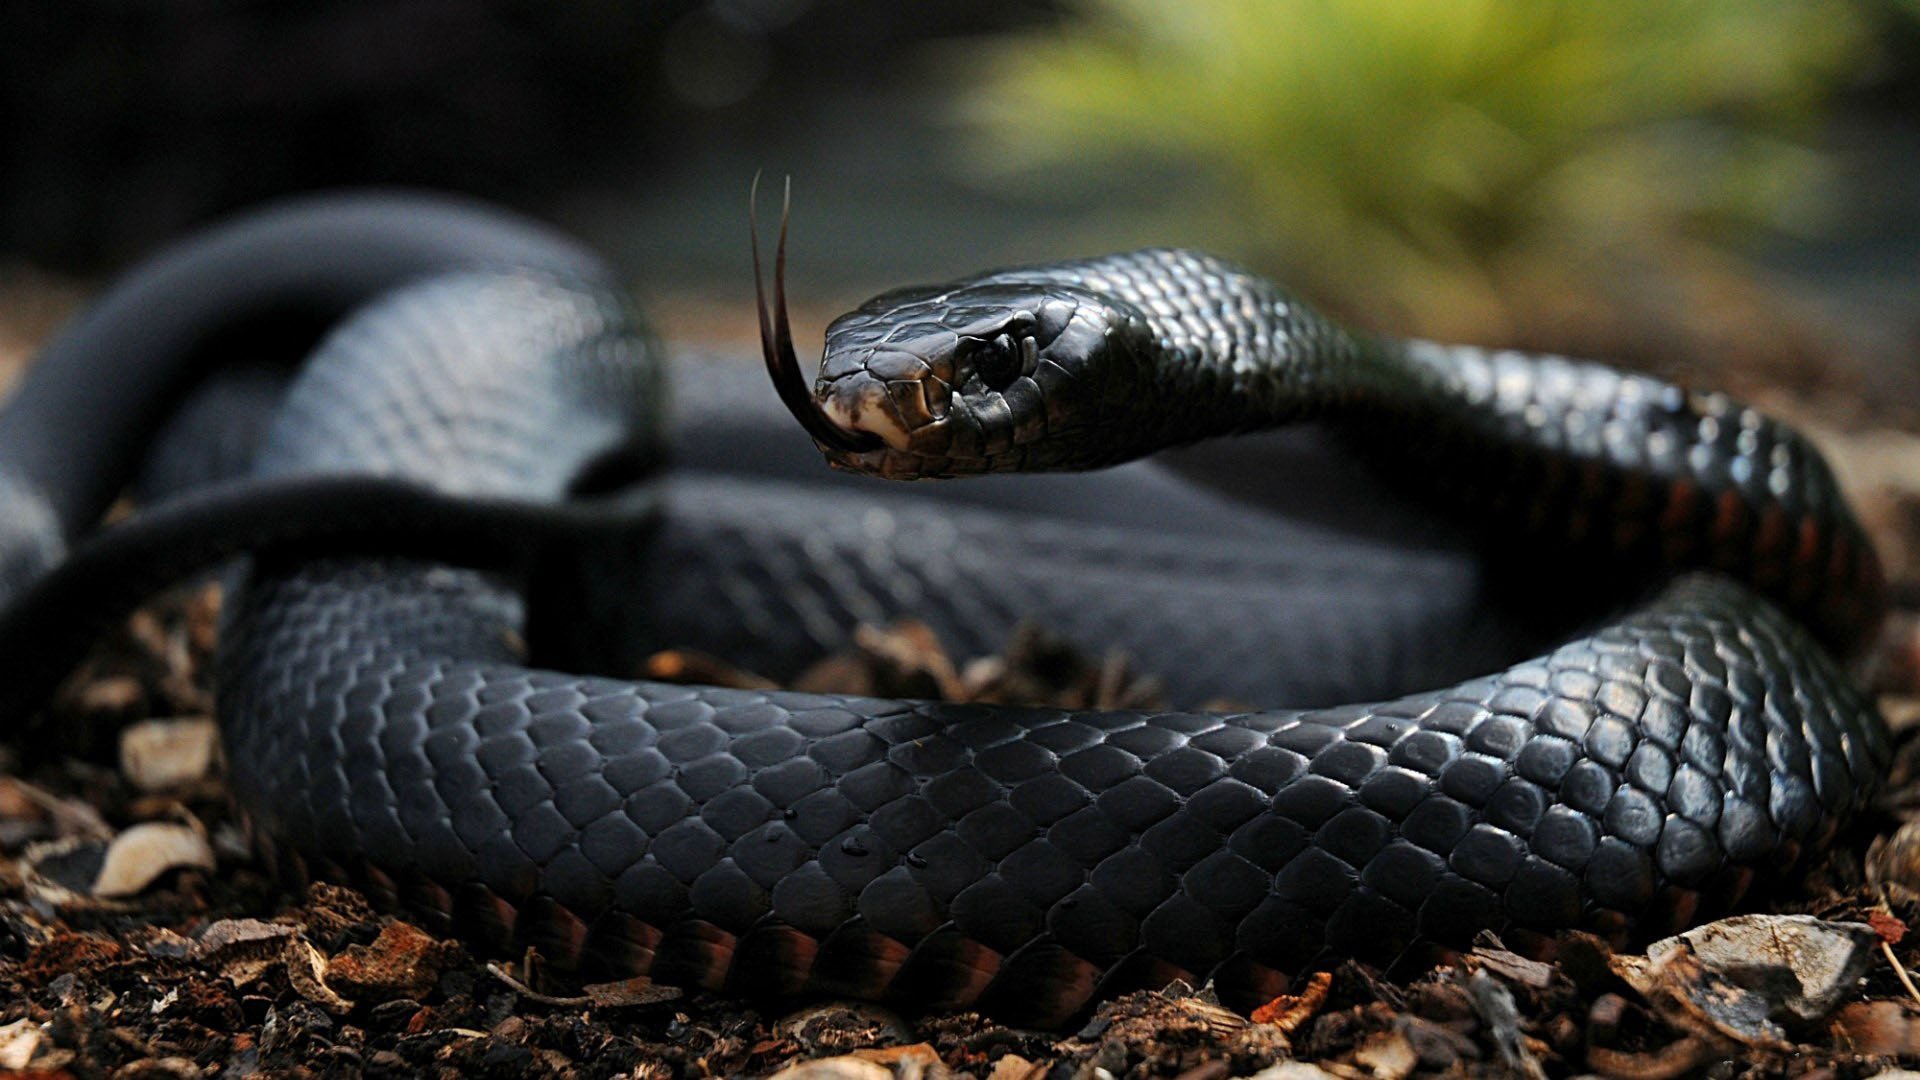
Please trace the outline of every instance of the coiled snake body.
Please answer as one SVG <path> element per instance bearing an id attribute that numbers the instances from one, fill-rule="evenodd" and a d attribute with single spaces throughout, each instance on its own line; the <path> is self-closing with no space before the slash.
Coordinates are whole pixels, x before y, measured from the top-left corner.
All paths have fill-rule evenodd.
<path id="1" fill-rule="evenodd" d="M 1284 597 L 1364 591 L 1346 579 L 1265 592 L 1287 554 L 1192 531 L 1160 538 L 940 503 L 859 512 L 866 495 L 796 494 L 746 478 L 625 484 L 661 441 L 655 353 L 591 258 L 543 232 L 472 207 L 398 195 L 290 203 L 218 229 L 127 279 L 47 349 L 0 418 L 1 646 L 20 661 L 3 701 L 28 711 L 102 611 L 186 569 L 251 551 L 252 572 L 226 614 L 219 702 L 237 796 L 282 850 L 489 945 L 536 945 L 559 961 L 752 994 L 845 993 L 1057 1021 L 1104 994 L 1185 974 L 1249 999 L 1333 954 L 1392 960 L 1425 943 L 1461 945 L 1477 931 L 1650 930 L 1733 901 L 1753 878 L 1821 844 L 1868 796 L 1889 755 L 1885 726 L 1828 653 L 1856 645 L 1877 613 L 1877 564 L 1817 454 L 1783 425 L 1721 398 L 1558 358 L 1365 340 L 1342 332 L 1268 284 L 1203 255 L 1165 250 L 1004 273 L 879 298 L 835 324 L 814 397 L 782 387 L 836 465 L 897 476 L 1097 465 L 1213 434 L 1308 417 L 1328 418 L 1366 456 L 1465 513 L 1551 602 L 1616 588 L 1621 574 L 1681 572 L 1651 601 L 1500 673 L 1372 704 L 1297 711 L 1094 713 L 751 692 L 628 681 L 526 666 L 526 640 L 595 639 L 619 559 L 648 559 L 629 604 L 692 607 L 686 626 L 792 653 L 850 626 L 870 596 L 958 624 L 991 622 L 1024 603 L 1072 620 L 1097 612 L 1153 641 L 1240 641 L 1256 662 L 1308 619 Z M 131 523 L 87 534 L 174 406 L 240 343 L 286 350 L 348 311 L 301 368 L 231 475 L 200 491 L 165 493 Z"/>

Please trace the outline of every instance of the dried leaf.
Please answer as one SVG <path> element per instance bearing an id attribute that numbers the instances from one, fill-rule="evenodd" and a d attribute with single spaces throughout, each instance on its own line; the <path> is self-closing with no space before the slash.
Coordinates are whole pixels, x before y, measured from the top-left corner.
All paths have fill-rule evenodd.
<path id="1" fill-rule="evenodd" d="M 33 814 L 44 814 L 52 821 L 57 835 L 64 838 L 106 841 L 115 834 L 95 807 L 81 799 L 60 796 L 16 777 L 0 777 L 0 796 L 7 804 L 0 814 L 7 817 L 23 817 Z"/>
<path id="2" fill-rule="evenodd" d="M 1868 883 L 1887 900 L 1899 903 L 1910 903 L 1920 900 L 1920 821 L 1909 821 L 1889 836 L 1877 836 L 1870 844 L 1863 863 Z"/>
<path id="3" fill-rule="evenodd" d="M 189 955 L 196 960 L 218 960 L 235 951 L 277 952 L 283 942 L 298 933 L 292 926 L 255 919 L 222 919 L 208 925 L 192 939 Z"/>
<path id="4" fill-rule="evenodd" d="M 1037 1064 L 1021 1056 L 1009 1053 L 1003 1055 L 995 1061 L 994 1065 L 986 1080 L 1031 1080 L 1046 1070 L 1045 1064 Z"/>
<path id="5" fill-rule="evenodd" d="M 1920 1015 L 1910 1003 L 1899 1001 L 1854 1002 L 1838 1010 L 1831 1025 L 1837 1048 L 1847 1052 L 1873 1056 L 1908 1056 L 1920 1054 Z"/>
<path id="6" fill-rule="evenodd" d="M 169 871 L 185 868 L 213 870 L 216 859 L 201 829 L 170 822 L 150 822 L 133 826 L 123 832 L 108 846 L 103 864 L 90 889 L 92 896 L 108 898 L 128 897 L 140 893 Z"/>
<path id="7" fill-rule="evenodd" d="M 1396 1029 L 1375 1033 L 1353 1051 L 1352 1057 L 1355 1063 L 1365 1067 L 1375 1077 L 1385 1080 L 1403 1080 L 1412 1073 L 1419 1063 L 1417 1054 L 1402 1032 Z"/>
<path id="8" fill-rule="evenodd" d="M 814 1051 L 846 1052 L 857 1048 L 904 1043 L 913 1036 L 911 1030 L 898 1015 L 878 1005 L 850 1002 L 828 1002 L 798 1010 L 776 1021 L 771 1028 L 775 1035 L 787 1038 Z"/>
<path id="9" fill-rule="evenodd" d="M 0 1027 L 0 1069 L 15 1070 L 25 1070 L 43 1040 L 41 1025 L 25 1017 Z"/>
<path id="10" fill-rule="evenodd" d="M 684 992 L 678 987 L 659 985 L 644 976 L 612 982 L 590 984 L 582 987 L 582 993 L 594 1007 L 604 1008 L 646 1006 L 676 1000 L 684 996 Z"/>
<path id="11" fill-rule="evenodd" d="M 1489 1036 L 1495 1044 L 1505 1065 L 1514 1073 L 1535 1080 L 1544 1080 L 1545 1072 L 1534 1052 L 1531 1043 L 1520 1029 L 1520 1017 L 1513 996 L 1506 988 L 1483 972 L 1475 972 L 1468 981 L 1469 1000 L 1485 1025 Z"/>
<path id="12" fill-rule="evenodd" d="M 113 1080 L 202 1080 L 205 1073 L 193 1059 L 180 1056 L 149 1057 L 129 1063 L 113 1072 Z"/>
<path id="13" fill-rule="evenodd" d="M 76 696 L 75 704 L 82 712 L 107 713 L 123 713 L 129 711 L 145 697 L 145 691 L 139 680 L 128 676 L 109 676 L 88 681 Z"/>
<path id="14" fill-rule="evenodd" d="M 219 756 L 218 726 L 210 719 L 189 719 L 148 720 L 131 725 L 122 731 L 120 739 L 120 769 L 123 776 L 136 788 L 149 793 L 177 788 L 208 778 Z"/>
<path id="15" fill-rule="evenodd" d="M 303 998 L 333 1015 L 345 1015 L 354 1009 L 354 1002 L 340 995 L 326 984 L 325 977 L 329 965 L 324 954 L 304 939 L 296 937 L 286 941 L 282 956 L 291 987 Z"/>
<path id="16" fill-rule="evenodd" d="M 1730 1039 L 1757 1048 L 1783 1050 L 1791 1048 L 1783 1029 L 1770 1019 L 1771 1006 L 1766 996 L 1716 979 L 1689 949 L 1670 950 L 1657 962 L 1644 957 L 1616 956 L 1613 970 L 1651 1002 L 1662 1016 L 1676 1026 L 1714 1040 Z"/>
<path id="17" fill-rule="evenodd" d="M 1341 1078 L 1314 1064 L 1295 1061 L 1284 1061 L 1268 1067 L 1254 1074 L 1249 1080 L 1341 1080 Z"/>
<path id="18" fill-rule="evenodd" d="M 1867 912 L 1867 922 L 1887 945 L 1898 945 L 1910 929 L 1905 922 L 1885 910 L 1878 909 Z"/>
<path id="19" fill-rule="evenodd" d="M 1614 957 L 1613 970 L 1651 1002 L 1675 1006 L 1662 1012 L 1690 1019 L 1689 1028 L 1757 1046 L 1784 1049 L 1790 1044 L 1780 1023 L 1787 1020 L 1810 1022 L 1824 1018 L 1856 984 L 1871 963 L 1881 938 L 1871 926 L 1859 923 L 1834 923 L 1800 915 L 1746 915 L 1718 921 L 1652 944 L 1645 957 Z"/>
<path id="20" fill-rule="evenodd" d="M 769 1080 L 894 1080 L 892 1071 L 883 1065 L 849 1054 L 835 1057 L 799 1062 L 775 1073 Z"/>
<path id="21" fill-rule="evenodd" d="M 226 919 L 210 924 L 191 944 L 189 955 L 192 959 L 219 965 L 222 975 L 237 987 L 251 984 L 280 963 L 288 942 L 297 933 L 292 927 L 253 919 Z"/>
<path id="22" fill-rule="evenodd" d="M 403 998 L 420 998 L 433 988 L 441 973 L 457 953 L 457 946 L 451 946 L 407 923 L 397 920 L 386 924 L 371 945 L 350 946 L 327 963 L 326 980 L 356 998 L 374 1002 Z"/>
<path id="23" fill-rule="evenodd" d="M 1332 973 L 1327 970 L 1313 973 L 1304 991 L 1296 995 L 1282 995 L 1253 1010 L 1250 1018 L 1254 1023 L 1272 1025 L 1289 1034 L 1317 1013 L 1325 1003 L 1333 981 Z"/>
<path id="24" fill-rule="evenodd" d="M 1554 970 L 1550 964 L 1528 959 L 1501 947 L 1486 945 L 1476 945 L 1470 953 L 1482 967 L 1514 983 L 1538 990 L 1551 986 Z"/>

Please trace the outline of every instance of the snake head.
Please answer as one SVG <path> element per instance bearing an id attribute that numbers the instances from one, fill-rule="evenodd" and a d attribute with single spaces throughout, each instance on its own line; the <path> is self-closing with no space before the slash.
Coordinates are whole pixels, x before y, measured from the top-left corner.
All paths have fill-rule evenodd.
<path id="1" fill-rule="evenodd" d="M 1087 290 L 1055 282 L 1025 282 L 985 278 L 975 283 L 899 290 L 881 295 L 831 323 L 812 403 L 833 428 L 875 442 L 864 449 L 823 448 L 834 466 L 894 478 L 917 478 L 1001 471 L 1091 467 L 1112 460 L 1114 441 L 1093 436 L 1136 409 L 1147 334 L 1138 312 Z"/>
<path id="2" fill-rule="evenodd" d="M 764 362 L 784 404 L 834 467 L 901 480 L 1019 470 L 1089 468 L 1126 459 L 1152 448 L 1127 434 L 1141 426 L 1143 388 L 1151 388 L 1153 335 L 1141 310 L 1101 293 L 1034 272 L 1007 271 L 955 285 L 901 289 L 881 295 L 830 324 L 821 369 L 809 395 L 793 346 L 784 287 L 789 199 L 784 199 L 775 262 L 772 303 L 768 301 L 757 239 L 757 175 L 748 215 Z"/>

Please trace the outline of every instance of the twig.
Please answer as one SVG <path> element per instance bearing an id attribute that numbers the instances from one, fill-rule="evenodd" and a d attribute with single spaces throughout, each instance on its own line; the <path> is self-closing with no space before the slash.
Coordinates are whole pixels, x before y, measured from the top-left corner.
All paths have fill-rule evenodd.
<path id="1" fill-rule="evenodd" d="M 1895 972 L 1897 977 L 1907 991 L 1916 1001 L 1920 1003 L 1920 992 L 1899 960 L 1888 942 L 1882 939 L 1880 943 L 1883 952 Z"/>

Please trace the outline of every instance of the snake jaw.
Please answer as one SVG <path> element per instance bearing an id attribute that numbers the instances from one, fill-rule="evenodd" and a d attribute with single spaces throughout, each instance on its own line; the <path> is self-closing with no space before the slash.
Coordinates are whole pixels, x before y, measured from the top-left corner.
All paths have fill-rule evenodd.
<path id="1" fill-rule="evenodd" d="M 878 449 L 881 444 L 897 451 L 909 451 L 913 440 L 908 424 L 902 414 L 902 403 L 896 399 L 887 382 L 865 371 L 858 371 L 850 375 L 824 383 L 817 390 L 816 406 L 820 413 L 839 430 L 860 433 L 876 441 L 869 449 Z M 917 410 L 924 419 L 930 420 L 923 403 Z M 918 383 L 907 383 L 909 391 L 918 394 Z"/>
<path id="2" fill-rule="evenodd" d="M 765 288 L 757 232 L 757 192 L 759 176 L 756 172 L 750 192 L 749 222 L 756 293 L 756 305 L 764 362 L 780 398 L 798 422 L 824 451 L 856 455 L 884 445 L 874 435 L 844 427 L 814 402 L 793 347 L 784 283 L 791 189 L 790 177 L 785 183 L 780 227 L 775 258 L 773 301 L 769 306 Z"/>

